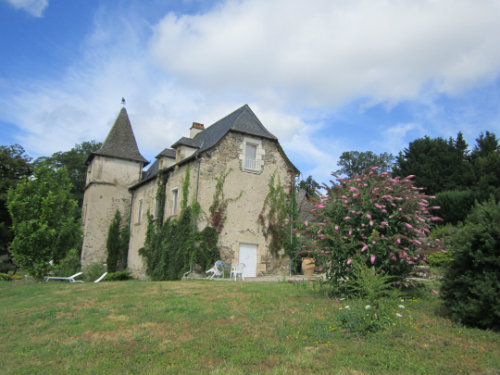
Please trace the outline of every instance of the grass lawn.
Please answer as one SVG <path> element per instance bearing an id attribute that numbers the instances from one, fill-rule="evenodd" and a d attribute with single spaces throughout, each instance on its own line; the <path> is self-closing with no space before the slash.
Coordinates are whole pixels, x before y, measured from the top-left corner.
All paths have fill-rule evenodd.
<path id="1" fill-rule="evenodd" d="M 411 317 L 411 324 L 362 337 L 354 337 L 335 327 L 336 318 L 346 303 L 324 297 L 310 284 L 202 281 L 176 282 L 143 282 L 137 281 L 72 284 L 61 282 L 38 283 L 21 280 L 0 283 L 0 374 L 7 374 L 234 374 L 264 373 L 277 374 L 498 374 L 500 367 L 500 334 L 456 325 L 439 315 L 439 299 L 427 291 L 406 300 L 404 314 Z"/>

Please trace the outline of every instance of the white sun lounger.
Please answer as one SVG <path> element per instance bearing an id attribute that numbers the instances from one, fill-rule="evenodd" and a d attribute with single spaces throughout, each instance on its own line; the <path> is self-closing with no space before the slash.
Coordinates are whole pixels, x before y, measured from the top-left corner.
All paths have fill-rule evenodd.
<path id="1" fill-rule="evenodd" d="M 107 274 L 107 272 L 104 272 L 99 278 L 94 281 L 94 283 L 99 283 Z"/>
<path id="2" fill-rule="evenodd" d="M 45 281 L 47 282 L 49 280 L 57 280 L 68 281 L 71 283 L 83 283 L 83 281 L 81 280 L 75 280 L 75 278 L 83 274 L 81 273 L 83 272 L 79 272 L 69 277 L 46 277 Z"/>

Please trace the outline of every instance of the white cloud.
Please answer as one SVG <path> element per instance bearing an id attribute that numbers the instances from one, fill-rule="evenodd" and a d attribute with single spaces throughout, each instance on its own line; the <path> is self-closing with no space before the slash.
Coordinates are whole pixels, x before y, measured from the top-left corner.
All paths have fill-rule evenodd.
<path id="1" fill-rule="evenodd" d="M 17 9 L 21 9 L 27 12 L 33 16 L 38 18 L 43 17 L 43 11 L 47 8 L 48 4 L 48 0 L 4 0 L 8 3 Z"/>
<path id="2" fill-rule="evenodd" d="M 75 144 L 89 139 L 104 140 L 120 108 L 120 100 L 124 95 L 140 150 L 149 160 L 182 136 L 188 136 L 191 122 L 196 121 L 209 125 L 247 102 L 266 127 L 278 137 L 287 155 L 306 177 L 311 174 L 320 182 L 328 181 L 341 153 L 349 149 L 359 149 L 360 134 L 347 134 L 337 126 L 333 115 L 340 106 L 352 100 L 370 106 L 383 102 L 389 111 L 393 103 L 417 97 L 431 117 L 436 92 L 454 93 L 498 74 L 500 57 L 499 6 L 495 1 L 444 0 L 440 1 L 424 0 L 417 2 L 406 0 L 341 1 L 317 0 L 306 2 L 248 0 L 234 1 L 227 0 L 206 13 L 194 15 L 168 14 L 155 26 L 134 14 L 133 8 L 118 10 L 101 6 L 96 14 L 91 34 L 78 47 L 81 53 L 58 79 L 46 81 L 30 77 L 26 82 L 2 82 L 5 93 L 8 85 L 22 88 L 1 98 L 0 117 L 24 130 L 24 137 L 18 140 L 31 154 L 46 155 L 71 148 Z M 397 154 L 411 140 L 426 134 L 421 122 L 423 118 L 380 128 L 380 150 Z"/>
<path id="3" fill-rule="evenodd" d="M 152 53 L 157 62 L 166 72 L 179 75 L 188 81 L 212 90 L 242 90 L 252 94 L 265 90 L 269 90 L 289 101 L 318 106 L 343 103 L 355 97 L 362 96 L 380 101 L 396 101 L 408 98 L 416 98 L 424 87 L 430 85 L 436 90 L 452 93 L 475 84 L 480 80 L 497 76 L 499 71 L 500 49 L 500 34 L 499 30 L 500 4 L 494 0 L 429 0 L 417 1 L 359 0 L 347 1 L 315 0 L 304 2 L 291 2 L 287 0 L 244 0 L 224 2 L 207 13 L 199 15 L 178 15 L 170 13 L 157 25 L 151 44 Z"/>

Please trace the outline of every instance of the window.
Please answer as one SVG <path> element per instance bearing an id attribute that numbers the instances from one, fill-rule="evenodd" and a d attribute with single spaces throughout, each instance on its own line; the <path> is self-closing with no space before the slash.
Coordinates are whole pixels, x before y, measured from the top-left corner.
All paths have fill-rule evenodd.
<path id="1" fill-rule="evenodd" d="M 254 170 L 256 169 L 257 145 L 250 143 L 246 143 L 245 156 L 245 168 Z"/>
<path id="2" fill-rule="evenodd" d="M 174 188 L 173 190 L 172 188 L 172 215 L 176 215 L 177 211 L 178 192 L 178 188 Z"/>
<path id="3" fill-rule="evenodd" d="M 139 200 L 138 205 L 138 211 L 137 220 L 137 224 L 140 224 L 141 223 L 142 211 L 143 200 L 141 200 L 143 199 Z"/>

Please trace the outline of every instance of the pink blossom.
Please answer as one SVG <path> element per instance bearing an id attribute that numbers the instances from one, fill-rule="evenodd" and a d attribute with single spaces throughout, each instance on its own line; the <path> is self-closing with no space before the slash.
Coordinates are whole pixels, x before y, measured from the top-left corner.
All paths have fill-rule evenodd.
<path id="1" fill-rule="evenodd" d="M 347 264 L 348 265 L 350 265 L 352 263 L 352 259 L 348 259 Z"/>
<path id="2" fill-rule="evenodd" d="M 362 242 L 361 243 L 365 246 L 362 247 L 361 252 L 364 252 L 366 249 L 367 251 L 368 245 Z"/>
<path id="3" fill-rule="evenodd" d="M 346 216 L 342 219 L 345 221 L 352 219 L 348 216 Z"/>
<path id="4" fill-rule="evenodd" d="M 371 254 L 370 259 L 371 264 L 374 264 L 376 257 L 375 255 Z"/>
<path id="5" fill-rule="evenodd" d="M 405 225 L 408 229 L 412 229 L 413 228 L 411 224 L 407 223 L 405 223 Z"/>
<path id="6" fill-rule="evenodd" d="M 339 229 L 338 225 L 336 225 L 335 228 L 336 231 L 340 230 Z"/>
<path id="7" fill-rule="evenodd" d="M 325 208 L 326 207 L 325 204 L 321 203 L 320 203 L 316 205 L 316 208 L 321 209 Z"/>
<path id="8" fill-rule="evenodd" d="M 308 222 L 307 219 L 304 223 L 306 227 L 310 224 Z"/>
<path id="9" fill-rule="evenodd" d="M 401 239 L 399 238 L 397 238 L 396 242 L 399 244 L 401 244 Z"/>
<path id="10" fill-rule="evenodd" d="M 443 219 L 439 217 L 435 217 L 437 216 L 433 217 L 432 216 L 431 221 L 442 221 Z"/>
<path id="11" fill-rule="evenodd" d="M 355 187 L 351 186 L 349 189 L 350 192 L 355 192 L 359 190 Z"/>
<path id="12" fill-rule="evenodd" d="M 366 214 L 366 218 L 370 219 L 373 217 L 369 214 Z"/>
<path id="13" fill-rule="evenodd" d="M 439 292 L 434 289 L 431 289 L 431 292 L 436 295 L 439 295 Z"/>
<path id="14" fill-rule="evenodd" d="M 374 224 L 373 220 L 370 220 L 369 225 L 371 226 L 375 225 Z"/>

